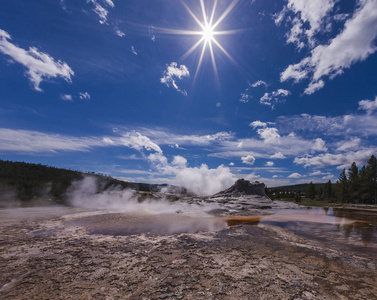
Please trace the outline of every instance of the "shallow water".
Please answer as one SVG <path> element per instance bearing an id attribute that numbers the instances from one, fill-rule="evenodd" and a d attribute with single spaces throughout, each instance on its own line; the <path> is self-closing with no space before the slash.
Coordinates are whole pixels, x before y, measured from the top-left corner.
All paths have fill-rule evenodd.
<path id="1" fill-rule="evenodd" d="M 255 217 L 233 217 L 227 220 L 229 226 L 238 224 L 255 225 L 272 225 L 284 228 L 300 236 L 326 244 L 329 248 L 333 248 L 338 250 L 342 249 L 368 255 L 377 258 L 377 212 L 359 209 L 323 208 L 303 208 L 305 209 L 276 210 L 274 215 Z"/>

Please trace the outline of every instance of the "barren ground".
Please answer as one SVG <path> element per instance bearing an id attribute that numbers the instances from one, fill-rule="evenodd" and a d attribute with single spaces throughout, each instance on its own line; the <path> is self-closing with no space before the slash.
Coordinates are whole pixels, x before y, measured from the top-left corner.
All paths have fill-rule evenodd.
<path id="1" fill-rule="evenodd" d="M 0 299 L 7 299 L 377 299 L 377 262 L 375 258 L 353 253 L 343 249 L 331 249 L 318 241 L 300 237 L 287 230 L 271 225 L 252 226 L 248 225 L 216 226 L 213 231 L 177 234 L 164 233 L 160 235 L 147 236 L 143 234 L 123 236 L 88 234 L 92 227 L 70 222 L 78 217 L 89 217 L 94 213 L 73 214 L 63 209 L 60 213 L 44 212 L 43 217 L 31 214 L 26 219 L 16 214 L 2 214 L 0 222 Z M 154 223 L 150 216 L 123 215 L 120 223 L 144 220 L 145 224 Z M 176 215 L 171 218 L 182 220 L 186 218 Z M 163 216 L 164 221 L 168 220 L 170 216 Z"/>

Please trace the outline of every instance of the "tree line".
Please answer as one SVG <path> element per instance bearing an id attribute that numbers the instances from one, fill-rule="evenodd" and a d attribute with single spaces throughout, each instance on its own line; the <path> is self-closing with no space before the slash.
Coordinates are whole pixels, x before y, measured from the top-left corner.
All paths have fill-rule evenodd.
<path id="1" fill-rule="evenodd" d="M 377 159 L 373 154 L 368 161 L 366 165 L 363 166 L 359 169 L 354 161 L 346 173 L 346 169 L 343 169 L 336 184 L 336 197 L 339 202 L 344 203 L 371 204 L 377 204 Z"/>
<path id="2" fill-rule="evenodd" d="M 265 189 L 267 194 L 271 199 L 279 199 L 300 202 L 304 199 L 332 202 L 344 203 L 367 204 L 377 204 L 377 158 L 372 154 L 366 165 L 359 168 L 354 161 L 348 169 L 344 168 L 340 174 L 338 179 L 335 184 L 330 180 L 326 183 L 315 184 L 311 181 L 310 184 L 301 184 L 289 186 Z"/>

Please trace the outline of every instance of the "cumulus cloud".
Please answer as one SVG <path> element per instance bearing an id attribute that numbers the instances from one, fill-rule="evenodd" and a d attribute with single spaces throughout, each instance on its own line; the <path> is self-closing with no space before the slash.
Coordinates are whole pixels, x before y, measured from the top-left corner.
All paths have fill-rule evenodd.
<path id="1" fill-rule="evenodd" d="M 296 179 L 301 178 L 304 176 L 298 173 L 293 173 L 291 174 L 286 178 L 292 178 Z"/>
<path id="2" fill-rule="evenodd" d="M 160 80 L 160 82 L 164 84 L 168 87 L 172 86 L 178 91 L 184 95 L 185 95 L 186 97 L 187 93 L 185 90 L 181 90 L 178 86 L 176 82 L 177 79 L 181 80 L 181 79 L 185 77 L 189 77 L 189 72 L 188 68 L 184 65 L 180 65 L 179 68 L 177 62 L 173 62 L 169 65 L 167 65 L 167 69 L 164 71 L 163 76 Z"/>
<path id="3" fill-rule="evenodd" d="M 287 97 L 290 93 L 290 91 L 283 89 L 279 89 L 270 93 L 266 92 L 260 99 L 260 103 L 266 105 L 271 106 L 272 110 L 274 108 L 276 103 L 282 102 L 286 100 L 282 98 L 284 98 Z"/>
<path id="4" fill-rule="evenodd" d="M 267 161 L 265 164 L 265 166 L 270 167 L 274 166 L 274 162 L 270 161 Z"/>
<path id="5" fill-rule="evenodd" d="M 321 178 L 324 180 L 330 180 L 334 178 L 334 175 L 330 174 L 328 175 L 327 175 Z"/>
<path id="6" fill-rule="evenodd" d="M 340 33 L 326 45 L 319 45 L 312 50 L 310 56 L 305 58 L 300 62 L 296 64 L 288 66 L 281 74 L 280 81 L 285 81 L 292 78 L 295 82 L 301 81 L 302 79 L 310 77 L 310 84 L 304 93 L 309 94 L 313 93 L 324 86 L 322 78 L 327 77 L 332 78 L 343 73 L 345 69 L 358 62 L 363 61 L 377 50 L 377 48 L 374 44 L 377 34 L 377 0 L 360 0 L 358 7 L 354 13 L 353 17 L 346 21 L 342 32 Z M 315 1 L 308 1 L 314 3 Z"/>
<path id="7" fill-rule="evenodd" d="M 302 49 L 307 44 L 310 46 L 314 46 L 315 42 L 314 36 L 319 32 L 328 30 L 330 24 L 328 16 L 333 9 L 336 2 L 336 0 L 319 0 L 315 1 L 295 0 L 288 0 L 288 4 L 283 9 L 280 13 L 275 16 L 275 22 L 278 26 L 282 21 L 290 12 L 295 16 L 287 18 L 288 23 L 291 23 L 292 27 L 287 35 L 287 43 L 294 43 L 298 49 Z"/>
<path id="8" fill-rule="evenodd" d="M 367 111 L 369 114 L 377 109 L 377 96 L 376 96 L 374 101 L 372 100 L 363 100 L 359 101 L 359 109 Z"/>
<path id="9" fill-rule="evenodd" d="M 261 128 L 257 130 L 257 132 L 262 139 L 263 139 L 265 143 L 272 144 L 279 144 L 281 136 L 279 134 L 277 128 L 273 128 L 267 127 L 265 128 Z"/>
<path id="10" fill-rule="evenodd" d="M 229 166 L 234 166 L 234 164 L 235 163 L 231 162 L 230 161 Z"/>
<path id="11" fill-rule="evenodd" d="M 255 159 L 252 155 L 248 155 L 244 157 L 241 157 L 241 159 L 244 164 L 253 165 L 255 163 Z"/>
<path id="12" fill-rule="evenodd" d="M 316 151 L 321 152 L 326 151 L 328 150 L 325 145 L 325 141 L 320 138 L 316 138 L 318 139 L 315 139 L 315 142 L 313 147 L 313 151 Z"/>
<path id="13" fill-rule="evenodd" d="M 272 158 L 279 159 L 283 159 L 287 158 L 280 152 L 278 152 L 270 156 L 270 158 L 274 159 Z"/>
<path id="14" fill-rule="evenodd" d="M 29 79 L 35 91 L 43 91 L 39 86 L 43 80 L 53 78 L 60 77 L 69 82 L 71 82 L 71 77 L 74 73 L 67 63 L 60 60 L 57 61 L 46 53 L 40 52 L 36 47 L 30 47 L 29 50 L 25 50 L 10 42 L 11 36 L 5 31 L 0 29 L 0 52 L 11 57 L 14 61 L 19 63 L 26 68 L 26 75 Z"/>

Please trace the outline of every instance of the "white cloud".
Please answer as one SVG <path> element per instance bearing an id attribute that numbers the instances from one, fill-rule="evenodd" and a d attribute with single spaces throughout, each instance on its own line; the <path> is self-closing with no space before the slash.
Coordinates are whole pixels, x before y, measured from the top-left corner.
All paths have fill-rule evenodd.
<path id="1" fill-rule="evenodd" d="M 357 138 L 357 137 L 347 141 L 343 141 L 338 143 L 338 146 L 337 151 L 344 151 L 355 150 L 359 148 L 360 146 L 360 142 L 361 142 L 360 138 Z"/>
<path id="2" fill-rule="evenodd" d="M 259 121 L 258 119 L 257 121 L 255 121 L 249 124 L 249 126 L 253 128 L 254 129 L 258 127 L 266 127 L 267 125 L 267 123 Z"/>
<path id="3" fill-rule="evenodd" d="M 87 0 L 87 3 L 91 3 L 94 5 L 94 9 L 93 10 L 97 15 L 99 17 L 99 21 L 101 24 L 105 24 L 107 22 L 108 10 L 103 6 L 98 3 L 98 0 Z M 112 8 L 114 7 L 114 3 L 110 0 L 104 0 L 104 4 L 111 7 Z"/>
<path id="4" fill-rule="evenodd" d="M 134 46 L 131 46 L 131 51 L 134 55 L 138 55 L 138 53 L 136 51 Z"/>
<path id="5" fill-rule="evenodd" d="M 61 94 L 60 97 L 62 100 L 67 101 L 72 101 L 72 95 L 66 94 Z"/>
<path id="6" fill-rule="evenodd" d="M 245 164 L 253 165 L 255 163 L 255 159 L 252 155 L 248 155 L 244 157 L 241 157 L 242 162 Z"/>
<path id="7" fill-rule="evenodd" d="M 377 0 L 360 0 L 359 5 L 352 18 L 346 21 L 343 31 L 340 33 L 326 45 L 319 45 L 311 51 L 311 56 L 305 58 L 298 64 L 288 66 L 281 74 L 281 81 L 285 81 L 289 79 L 293 79 L 297 82 L 302 80 L 310 75 L 311 79 L 309 86 L 305 91 L 306 95 L 312 93 L 325 85 L 321 81 L 323 77 L 327 76 L 331 78 L 343 73 L 344 69 L 349 68 L 354 64 L 360 61 L 364 61 L 367 57 L 375 52 L 377 48 L 374 44 L 377 34 Z M 315 1 L 309 1 L 314 3 Z"/>
<path id="8" fill-rule="evenodd" d="M 177 78 L 178 79 L 180 80 L 185 77 L 189 77 L 189 71 L 185 65 L 180 65 L 180 67 L 179 68 L 176 62 L 172 62 L 169 66 L 168 64 L 166 69 L 163 74 L 163 77 L 160 79 L 161 83 L 166 84 L 167 87 L 173 86 L 176 90 L 180 92 L 184 95 L 187 95 L 187 92 L 185 90 L 181 90 L 176 83 Z"/>
<path id="9" fill-rule="evenodd" d="M 230 161 L 229 166 L 234 166 L 235 165 L 232 161 L 231 163 Z"/>
<path id="10" fill-rule="evenodd" d="M 60 77 L 64 79 L 68 82 L 71 82 L 71 76 L 75 75 L 70 67 L 66 63 L 59 60 L 55 61 L 51 56 L 45 53 L 41 52 L 35 47 L 31 47 L 27 50 L 21 48 L 10 42 L 11 36 L 5 31 L 0 29 L 0 52 L 11 57 L 15 61 L 23 65 L 27 69 L 26 74 L 30 81 L 36 91 L 43 91 L 39 86 L 42 81 L 46 79 Z"/>
<path id="11" fill-rule="evenodd" d="M 107 4 L 108 5 L 112 7 L 113 9 L 115 5 L 114 4 L 112 0 L 105 0 L 105 1 Z"/>
<path id="12" fill-rule="evenodd" d="M 273 109 L 275 105 L 274 103 L 277 103 L 285 101 L 283 98 L 287 97 L 290 93 L 290 91 L 283 89 L 279 89 L 270 93 L 266 92 L 260 99 L 260 103 L 266 105 L 271 106 L 272 110 Z"/>
<path id="13" fill-rule="evenodd" d="M 372 155 L 375 155 L 377 151 L 377 148 L 367 148 L 357 151 L 349 151 L 348 153 L 336 154 L 332 154 L 328 153 L 322 154 L 316 156 L 312 156 L 308 155 L 303 157 L 297 157 L 294 159 L 294 163 L 300 165 L 304 165 L 304 167 L 308 167 L 312 166 L 319 167 L 333 166 L 337 166 L 337 169 L 348 168 L 354 161 L 359 165 L 364 165 Z"/>
<path id="14" fill-rule="evenodd" d="M 79 94 L 79 98 L 83 100 L 89 100 L 91 97 L 89 93 L 87 92 L 80 92 Z"/>
<path id="15" fill-rule="evenodd" d="M 273 175 L 272 178 L 278 178 L 280 176 L 276 175 Z"/>
<path id="16" fill-rule="evenodd" d="M 117 27 L 114 28 L 116 35 L 118 35 L 120 37 L 124 37 L 125 36 L 125 32 L 121 30 Z"/>
<path id="17" fill-rule="evenodd" d="M 320 138 L 316 138 L 318 139 L 315 139 L 315 143 L 312 149 L 314 150 L 312 151 L 316 151 L 321 152 L 326 151 L 328 150 L 325 145 L 325 141 Z"/>
<path id="18" fill-rule="evenodd" d="M 95 137 L 78 137 L 55 134 L 51 134 L 35 131 L 0 128 L 0 151 L 7 151 L 19 153 L 53 153 L 59 151 L 89 151 L 92 147 L 101 146 L 105 146 L 105 145 L 101 138 Z"/>
<path id="19" fill-rule="evenodd" d="M 326 175 L 326 174 L 319 170 L 315 171 L 309 174 L 311 176 L 315 176 Z"/>
<path id="20" fill-rule="evenodd" d="M 372 100 L 365 100 L 359 101 L 359 109 L 367 111 L 369 114 L 377 109 L 377 96 L 376 96 L 374 101 Z"/>
<path id="21" fill-rule="evenodd" d="M 270 167 L 274 166 L 274 162 L 270 161 L 267 161 L 265 164 L 265 166 Z"/>
<path id="22" fill-rule="evenodd" d="M 241 93 L 241 99 L 238 101 L 245 103 L 247 103 L 248 102 L 250 98 L 253 98 L 249 95 L 244 93 Z"/>
<path id="23" fill-rule="evenodd" d="M 280 131 L 285 132 L 295 130 L 310 132 L 319 132 L 326 135 L 343 136 L 352 135 L 373 136 L 377 136 L 377 115 L 369 113 L 367 114 L 354 114 L 331 117 L 305 114 L 290 116 L 284 116 L 278 117 L 277 122 Z"/>
<path id="24" fill-rule="evenodd" d="M 260 86 L 260 85 L 264 85 L 266 88 L 267 86 L 266 82 L 262 81 L 263 80 L 259 80 L 257 81 L 250 85 L 250 86 L 254 88 Z"/>
<path id="25" fill-rule="evenodd" d="M 304 42 L 306 38 L 310 46 L 313 46 L 315 42 L 314 37 L 315 34 L 321 31 L 326 31 L 328 23 L 326 18 L 333 9 L 336 2 L 336 0 L 318 0 L 314 1 L 298 0 L 288 0 L 287 8 L 293 12 L 294 12 L 295 16 L 292 21 L 293 26 L 290 32 L 287 36 L 287 42 L 296 44 L 299 49 L 304 46 Z M 305 29 L 305 24 L 308 24 L 309 29 Z"/>
<path id="26" fill-rule="evenodd" d="M 286 178 L 295 178 L 296 179 L 301 178 L 304 176 L 298 173 L 293 173 L 291 174 Z"/>
<path id="27" fill-rule="evenodd" d="M 267 128 L 261 128 L 257 130 L 257 132 L 262 139 L 263 139 L 265 143 L 272 144 L 279 144 L 281 136 L 279 134 L 277 129 L 275 128 L 265 127 Z"/>
<path id="28" fill-rule="evenodd" d="M 270 156 L 270 158 L 274 159 L 272 158 L 279 159 L 283 159 L 287 158 L 280 152 L 278 152 Z"/>
<path id="29" fill-rule="evenodd" d="M 334 178 L 334 175 L 330 174 L 321 178 L 325 180 L 330 180 Z"/>
<path id="30" fill-rule="evenodd" d="M 325 84 L 323 80 L 319 80 L 315 82 L 310 82 L 308 86 L 304 91 L 305 94 L 309 95 L 314 93 L 324 87 L 324 83 Z"/>

